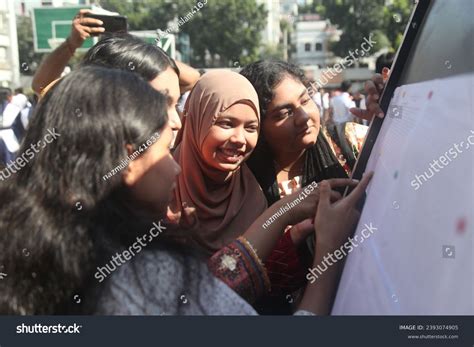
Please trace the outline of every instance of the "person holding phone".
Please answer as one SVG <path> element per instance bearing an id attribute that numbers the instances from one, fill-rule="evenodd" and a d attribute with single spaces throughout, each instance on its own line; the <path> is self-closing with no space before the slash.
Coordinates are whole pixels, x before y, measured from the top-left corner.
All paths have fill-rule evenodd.
<path id="1" fill-rule="evenodd" d="M 85 17 L 85 14 L 92 12 L 88 9 L 81 9 L 76 15 L 73 20 L 70 34 L 62 44 L 53 51 L 50 55 L 45 58 L 37 70 L 33 78 L 32 84 L 32 88 L 37 94 L 41 94 L 42 90 L 46 87 L 53 81 L 60 78 L 61 74 L 68 63 L 75 53 L 77 49 L 81 47 L 86 39 L 106 32 L 102 21 L 94 18 Z"/>
<path id="2" fill-rule="evenodd" d="M 48 56 L 42 62 L 34 75 L 32 83 L 32 89 L 39 95 L 44 94 L 46 89 L 56 80 L 60 78 L 64 69 L 74 55 L 77 49 L 81 47 L 86 39 L 95 36 L 106 33 L 105 23 L 97 18 L 87 17 L 93 12 L 88 9 L 81 9 L 76 15 L 73 20 L 70 34 L 66 40 Z M 199 71 L 179 61 L 175 61 L 176 65 L 179 70 L 179 90 L 180 94 L 190 91 L 200 77 Z"/>
<path id="3" fill-rule="evenodd" d="M 125 33 L 118 33 L 103 38 L 89 50 L 83 58 L 82 65 L 97 65 L 109 68 L 117 68 L 132 71 L 129 66 L 133 66 L 133 72 L 139 75 L 148 82 L 157 90 L 166 94 L 168 98 L 168 116 L 170 124 L 175 136 L 182 125 L 180 116 L 177 110 L 177 106 L 180 95 L 192 89 L 201 75 L 197 70 L 181 62 L 173 60 L 161 48 L 145 42 L 138 37 Z M 90 10 L 81 10 L 74 20 L 70 35 L 64 44 L 58 47 L 51 55 L 47 57 L 38 69 L 33 79 L 32 88 L 39 94 L 44 95 L 58 80 L 62 71 L 74 53 L 68 46 L 68 42 L 74 42 L 74 47 L 82 45 L 85 39 L 93 35 L 107 31 L 104 27 L 96 27 L 84 28 L 84 26 L 94 26 L 103 24 L 100 20 L 86 17 Z"/>

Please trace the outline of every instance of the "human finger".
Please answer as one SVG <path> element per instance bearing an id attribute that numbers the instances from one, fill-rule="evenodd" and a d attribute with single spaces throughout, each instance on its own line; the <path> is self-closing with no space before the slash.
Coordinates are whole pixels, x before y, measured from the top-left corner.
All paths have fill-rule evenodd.
<path id="1" fill-rule="evenodd" d="M 82 17 L 81 19 L 80 17 L 79 23 L 80 25 L 85 26 L 93 27 L 102 26 L 104 22 L 98 19 L 87 17 Z"/>
<path id="2" fill-rule="evenodd" d="M 332 190 L 331 189 L 330 201 L 333 203 L 341 199 L 342 197 L 342 196 L 339 192 Z"/>
<path id="3" fill-rule="evenodd" d="M 368 114 L 373 117 L 375 115 L 377 115 L 377 117 L 382 118 L 384 117 L 384 114 L 378 102 L 374 101 L 370 101 L 370 99 L 368 99 L 368 101 L 366 104 L 367 114 Z"/>
<path id="4" fill-rule="evenodd" d="M 347 204 L 355 206 L 356 203 L 358 202 L 365 192 L 370 181 L 373 176 L 373 172 L 369 172 L 364 174 L 362 179 L 360 182 L 344 200 Z"/>
<path id="5" fill-rule="evenodd" d="M 365 110 L 358 108 L 350 108 L 349 110 L 352 114 L 358 118 L 366 120 L 371 121 L 374 115 L 374 113 L 367 110 Z"/>
<path id="6" fill-rule="evenodd" d="M 339 187 L 354 186 L 358 184 L 358 180 L 346 178 L 335 178 L 327 180 L 326 180 L 328 184 L 329 184 L 331 189 Z"/>
<path id="7" fill-rule="evenodd" d="M 367 95 L 372 94 L 379 94 L 378 90 L 375 83 L 371 80 L 369 80 L 365 82 L 364 86 L 364 90 Z"/>
<path id="8" fill-rule="evenodd" d="M 384 83 L 387 81 L 390 75 L 391 71 L 389 68 L 385 67 L 384 67 L 382 71 L 382 75 Z"/>
<path id="9" fill-rule="evenodd" d="M 101 27 L 91 27 L 89 32 L 92 34 L 102 33 L 105 32 L 105 28 Z"/>
<path id="10" fill-rule="evenodd" d="M 77 15 L 80 16 L 81 16 L 87 13 L 91 13 L 92 11 L 89 9 L 80 9 Z"/>
<path id="11" fill-rule="evenodd" d="M 379 92 L 380 92 L 383 90 L 384 86 L 384 82 L 382 74 L 377 73 L 372 76 L 371 80 L 374 84 Z"/>
<path id="12" fill-rule="evenodd" d="M 319 186 L 320 194 L 318 205 L 318 213 L 324 213 L 330 206 L 331 186 L 329 182 L 325 180 L 325 181 L 320 182 Z"/>

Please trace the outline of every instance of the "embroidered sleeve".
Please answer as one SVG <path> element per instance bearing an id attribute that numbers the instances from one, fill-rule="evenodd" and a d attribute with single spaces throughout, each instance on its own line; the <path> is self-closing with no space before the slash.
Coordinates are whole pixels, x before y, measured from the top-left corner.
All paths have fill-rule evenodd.
<path id="1" fill-rule="evenodd" d="M 284 296 L 301 288 L 306 284 L 306 269 L 309 264 L 306 254 L 303 254 L 301 250 L 296 247 L 291 238 L 290 231 L 287 231 L 281 238 L 271 254 L 265 262 L 265 263 L 271 283 L 271 291 L 270 296 Z"/>
<path id="2" fill-rule="evenodd" d="M 208 261 L 208 266 L 211 272 L 218 278 L 226 284 L 249 303 L 253 303 L 266 292 L 270 291 L 270 282 L 265 267 L 252 246 L 244 237 L 239 238 L 221 249 L 212 256 Z"/>
<path id="3" fill-rule="evenodd" d="M 354 154 L 354 157 L 357 158 L 360 152 L 366 136 L 368 131 L 368 127 L 367 126 L 352 122 L 347 122 L 345 128 L 345 136 Z"/>

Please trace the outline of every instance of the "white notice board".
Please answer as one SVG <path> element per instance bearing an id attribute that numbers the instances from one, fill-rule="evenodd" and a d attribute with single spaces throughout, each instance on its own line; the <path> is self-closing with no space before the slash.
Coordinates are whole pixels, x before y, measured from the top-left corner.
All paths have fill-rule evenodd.
<path id="1" fill-rule="evenodd" d="M 332 311 L 332 315 L 474 315 L 474 244 L 473 240 L 474 224 L 474 73 L 401 86 L 397 88 L 392 98 L 387 115 L 370 156 L 366 170 L 376 172 L 367 191 L 367 197 L 356 235 L 363 229 L 363 224 L 371 224 L 378 229 L 348 256 Z"/>

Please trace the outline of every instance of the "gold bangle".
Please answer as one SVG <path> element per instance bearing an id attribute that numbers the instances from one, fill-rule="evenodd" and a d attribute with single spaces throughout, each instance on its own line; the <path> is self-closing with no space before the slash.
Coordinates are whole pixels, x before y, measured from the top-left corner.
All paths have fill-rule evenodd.
<path id="1" fill-rule="evenodd" d="M 250 242 L 243 236 L 240 236 L 238 239 L 251 254 L 258 264 L 260 268 L 264 281 L 265 286 L 267 291 L 270 291 L 271 285 L 266 268 L 259 256 L 257 252 Z"/>

